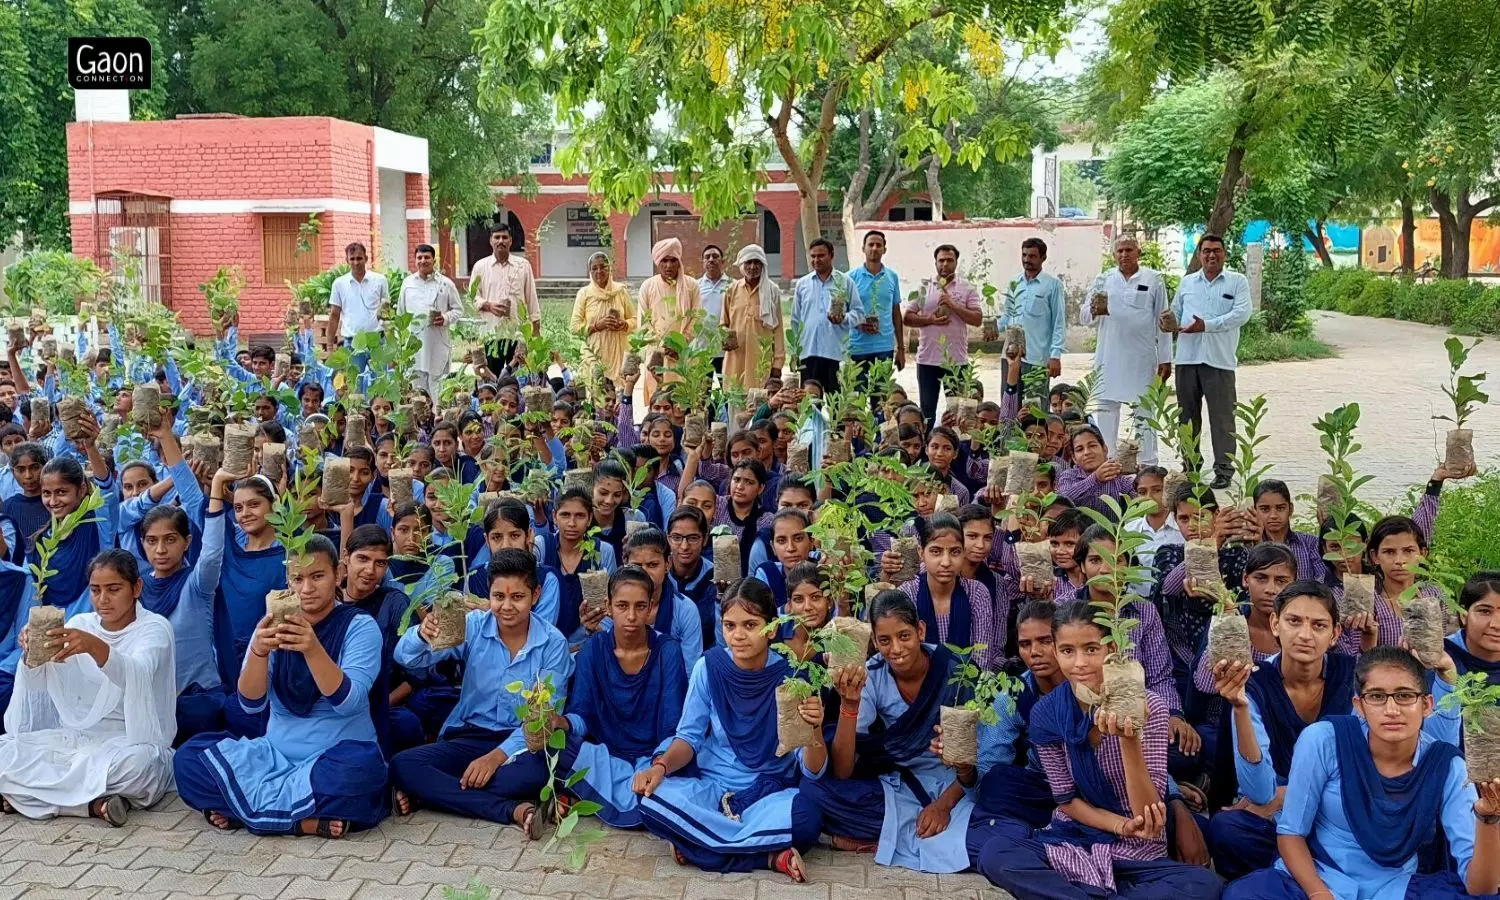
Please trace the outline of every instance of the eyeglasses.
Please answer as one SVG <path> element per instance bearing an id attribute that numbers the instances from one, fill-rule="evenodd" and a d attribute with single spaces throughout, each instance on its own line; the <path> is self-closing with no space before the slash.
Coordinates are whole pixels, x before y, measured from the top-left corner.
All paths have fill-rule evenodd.
<path id="1" fill-rule="evenodd" d="M 669 542 L 673 544 L 682 544 L 693 545 L 702 543 L 704 539 L 701 534 L 684 534 L 674 533 L 667 536 Z"/>
<path id="2" fill-rule="evenodd" d="M 1412 706 L 1425 695 L 1421 692 L 1411 691 L 1398 691 L 1389 693 L 1382 691 L 1369 691 L 1359 695 L 1364 704 L 1379 707 L 1387 705 L 1388 701 L 1394 700 L 1399 707 L 1408 707 Z"/>

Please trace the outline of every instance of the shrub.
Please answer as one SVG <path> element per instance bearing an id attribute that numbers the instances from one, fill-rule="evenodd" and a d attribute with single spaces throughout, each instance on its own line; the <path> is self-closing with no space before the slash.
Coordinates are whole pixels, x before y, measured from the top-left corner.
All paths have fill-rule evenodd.
<path id="1" fill-rule="evenodd" d="M 1490 470 L 1472 480 L 1460 483 L 1450 482 L 1444 491 L 1440 511 L 1434 526 L 1431 544 L 1436 561 L 1443 568 L 1462 573 L 1465 577 L 1477 571 L 1500 569 L 1500 543 L 1494 539 L 1493 523 L 1500 517 L 1500 471 Z M 1413 488 L 1410 500 L 1414 507 L 1422 487 Z"/>
<path id="2" fill-rule="evenodd" d="M 1263 275 L 1261 312 L 1267 330 L 1274 333 L 1307 334 L 1311 325 L 1305 316 L 1308 273 L 1307 256 L 1300 241 L 1295 241 L 1290 248 L 1272 254 L 1267 258 Z"/>
<path id="3" fill-rule="evenodd" d="M 1332 295 L 1333 303 L 1332 308 L 1341 311 L 1346 311 L 1351 307 L 1362 292 L 1367 284 L 1378 277 L 1374 273 L 1359 269 L 1346 269 L 1343 276 L 1336 284 Z"/>
<path id="4" fill-rule="evenodd" d="M 1465 279 L 1445 279 L 1434 282 L 1429 286 L 1436 296 L 1435 305 L 1442 318 L 1440 322 L 1434 324 L 1451 325 L 1455 323 L 1460 312 L 1468 307 L 1482 296 L 1484 289 L 1482 285 Z"/>
<path id="5" fill-rule="evenodd" d="M 1392 307 L 1396 284 L 1389 279 L 1377 278 L 1366 282 L 1360 293 L 1351 300 L 1345 312 L 1352 315 L 1380 317 L 1390 317 L 1393 313 Z"/>
<path id="6" fill-rule="evenodd" d="M 1464 296 L 1464 302 L 1453 310 L 1451 325 L 1454 331 L 1465 334 L 1490 334 L 1500 331 L 1500 287 L 1467 292 Z"/>
<path id="7" fill-rule="evenodd" d="M 1311 273 L 1305 287 L 1305 296 L 1308 308 L 1313 309 L 1330 310 L 1335 309 L 1334 295 L 1338 287 L 1350 269 L 1328 268 L 1320 268 Z"/>

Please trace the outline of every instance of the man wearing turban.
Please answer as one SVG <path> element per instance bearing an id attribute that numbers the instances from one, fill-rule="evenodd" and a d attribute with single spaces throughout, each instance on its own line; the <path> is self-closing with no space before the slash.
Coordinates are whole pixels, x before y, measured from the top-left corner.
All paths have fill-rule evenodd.
<path id="1" fill-rule="evenodd" d="M 696 280 L 682 277 L 682 244 L 677 238 L 667 238 L 656 243 L 652 249 L 652 259 L 657 273 L 642 283 L 639 292 L 640 323 L 648 335 L 648 370 L 645 375 L 645 398 L 648 404 L 659 386 L 658 374 L 654 369 L 661 364 L 663 339 L 669 334 L 680 333 L 691 339 L 694 330 L 695 314 L 702 309 L 701 295 Z"/>

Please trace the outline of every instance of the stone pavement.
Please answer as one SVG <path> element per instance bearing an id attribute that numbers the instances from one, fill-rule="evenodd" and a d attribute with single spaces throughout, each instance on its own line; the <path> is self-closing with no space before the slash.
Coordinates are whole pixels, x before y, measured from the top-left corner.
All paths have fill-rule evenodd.
<path id="1" fill-rule="evenodd" d="M 1318 338 L 1336 348 L 1340 356 L 1325 360 L 1291 361 L 1241 367 L 1237 377 L 1239 398 L 1243 401 L 1264 393 L 1270 407 L 1262 429 L 1271 439 L 1261 448 L 1265 463 L 1272 466 L 1271 476 L 1286 480 L 1294 494 L 1313 494 L 1317 477 L 1328 470 L 1313 424 L 1317 418 L 1343 404 L 1357 401 L 1362 411 L 1356 439 L 1364 446 L 1354 460 L 1357 471 L 1375 476 L 1359 495 L 1382 508 L 1403 498 L 1409 485 L 1425 484 L 1442 456 L 1448 423 L 1430 419 L 1449 410 L 1447 397 L 1440 391 L 1448 376 L 1444 329 L 1393 320 L 1350 316 L 1328 312 L 1312 312 Z M 1494 465 L 1500 452 L 1495 436 L 1500 434 L 1500 341 L 1486 340 L 1471 355 L 1465 373 L 1490 372 L 1489 388 L 1497 401 L 1479 410 L 1472 422 L 1480 466 Z M 998 354 L 981 357 L 981 377 L 987 397 L 999 397 L 1001 382 Z M 1073 383 L 1092 367 L 1092 354 L 1065 354 L 1062 380 Z M 913 399 L 917 398 L 914 364 L 899 377 Z"/>
<path id="2" fill-rule="evenodd" d="M 150 811 L 133 811 L 128 826 L 114 830 L 96 820 L 70 819 L 31 822 L 16 815 L 0 816 L 0 900 L 104 900 L 217 900 L 221 898 L 286 898 L 290 900 L 441 900 L 444 886 L 461 886 L 479 877 L 498 900 L 610 898 L 614 900 L 924 900 L 938 893 L 947 900 L 1006 900 L 1009 896 L 976 875 L 939 876 L 874 865 L 872 857 L 816 848 L 806 856 L 811 882 L 798 886 L 776 872 L 718 875 L 677 867 L 667 844 L 641 832 L 609 832 L 590 848 L 590 858 L 580 872 L 569 872 L 560 853 L 544 853 L 540 844 L 527 845 L 517 830 L 427 811 L 336 841 L 305 837 L 264 837 L 216 831 L 174 795 Z"/>

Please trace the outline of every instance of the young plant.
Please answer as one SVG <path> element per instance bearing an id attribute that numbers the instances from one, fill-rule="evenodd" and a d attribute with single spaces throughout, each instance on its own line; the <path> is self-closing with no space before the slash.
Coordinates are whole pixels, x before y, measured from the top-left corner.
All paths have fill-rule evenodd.
<path id="1" fill-rule="evenodd" d="M 1478 713 L 1500 709 L 1500 683 L 1489 684 L 1487 672 L 1473 671 L 1458 677 L 1454 691 L 1440 700 L 1437 707 L 1444 710 L 1459 710 L 1463 715 L 1466 732 L 1470 734 L 1486 733 L 1482 720 Z"/>
<path id="2" fill-rule="evenodd" d="M 61 545 L 81 526 L 102 521 L 101 517 L 93 514 L 103 507 L 105 502 L 102 494 L 97 488 L 90 488 L 77 509 L 65 516 L 52 519 L 47 532 L 38 538 L 36 544 L 37 562 L 27 565 L 34 579 L 36 604 L 42 606 L 49 580 L 59 572 L 51 567 L 51 562 Z M 71 603 L 75 598 L 65 598 L 66 602 Z"/>
<path id="3" fill-rule="evenodd" d="M 1236 452 L 1233 460 L 1236 476 L 1233 496 L 1236 505 L 1246 505 L 1253 502 L 1254 494 L 1265 474 L 1271 469 L 1270 465 L 1260 465 L 1259 448 L 1269 440 L 1269 436 L 1261 433 L 1261 427 L 1267 412 L 1267 402 L 1264 395 L 1259 395 L 1247 402 L 1236 403 L 1235 415 L 1240 424 L 1236 437 Z"/>
<path id="4" fill-rule="evenodd" d="M 1328 497 L 1323 515 L 1332 521 L 1333 528 L 1326 538 L 1330 547 L 1343 551 L 1360 542 L 1357 490 L 1372 480 L 1373 476 L 1356 474 L 1352 460 L 1362 446 L 1354 440 L 1360 414 L 1360 405 L 1351 403 L 1337 408 L 1317 420 L 1313 426 L 1320 434 L 1320 444 L 1328 459 L 1329 473 L 1320 479 L 1319 495 L 1324 493 L 1324 484 L 1330 487 L 1332 496 Z M 1324 557 L 1337 561 L 1342 558 L 1342 552 L 1331 552 Z"/>
<path id="5" fill-rule="evenodd" d="M 1445 343 L 1450 371 L 1448 384 L 1443 387 L 1444 394 L 1448 397 L 1453 408 L 1453 415 L 1433 416 L 1434 419 L 1451 422 L 1455 429 L 1464 429 L 1470 418 L 1478 407 L 1489 402 L 1489 396 L 1479 388 L 1487 377 L 1487 372 L 1469 376 L 1459 374 L 1473 349 L 1483 341 L 1477 340 L 1465 347 L 1459 338 L 1450 336 Z"/>
<path id="6" fill-rule="evenodd" d="M 1106 642 L 1113 646 L 1115 656 L 1123 658 L 1134 646 L 1131 634 L 1140 621 L 1125 616 L 1125 607 L 1137 598 L 1131 589 L 1154 582 L 1154 574 L 1151 568 L 1137 562 L 1137 553 L 1150 539 L 1145 533 L 1130 527 L 1155 509 L 1153 501 L 1142 497 L 1132 497 L 1122 500 L 1106 496 L 1100 500 L 1107 507 L 1104 512 L 1086 507 L 1082 508 L 1086 515 L 1108 532 L 1108 542 L 1114 546 L 1100 548 L 1101 555 L 1110 560 L 1108 569 L 1088 580 L 1088 586 L 1101 588 L 1108 599 L 1092 603 L 1098 610 L 1094 621 L 1107 632 Z"/>
<path id="7" fill-rule="evenodd" d="M 599 829 L 579 833 L 575 830 L 584 817 L 596 814 L 603 807 L 598 802 L 580 799 L 571 804 L 566 815 L 559 817 L 562 792 L 576 786 L 587 774 L 586 768 L 576 771 L 564 781 L 557 773 L 562 753 L 567 743 L 567 733 L 554 727 L 554 721 L 563 714 L 564 700 L 553 683 L 553 677 L 549 672 L 529 689 L 520 681 L 507 684 L 507 692 L 521 696 L 522 703 L 517 711 L 523 729 L 528 735 L 545 736 L 543 750 L 549 774 L 539 796 L 542 806 L 538 813 L 545 823 L 557 823 L 543 850 L 550 853 L 561 842 L 570 842 L 567 851 L 567 865 L 575 870 L 581 868 L 586 860 L 589 846 L 604 837 Z"/>
<path id="8" fill-rule="evenodd" d="M 1176 401 L 1172 385 L 1158 376 L 1147 389 L 1140 401 L 1141 416 L 1156 435 L 1162 448 L 1170 454 L 1180 454 L 1182 449 L 1180 440 L 1181 410 Z"/>
<path id="9" fill-rule="evenodd" d="M 239 296 L 246 284 L 245 278 L 238 266 L 220 266 L 213 277 L 197 286 L 202 294 L 213 322 L 226 327 L 239 313 Z"/>
<path id="10" fill-rule="evenodd" d="M 800 701 L 819 695 L 822 691 L 834 687 L 827 668 L 817 661 L 818 654 L 846 654 L 859 651 L 853 641 L 841 632 L 824 628 L 814 630 L 806 629 L 806 620 L 802 617 L 784 613 L 765 625 L 763 633 L 769 636 L 777 636 L 782 626 L 790 623 L 807 631 L 807 641 L 813 652 L 805 660 L 789 645 L 783 642 L 772 643 L 772 649 L 783 656 L 793 671 L 783 682 L 788 692 Z"/>
<path id="11" fill-rule="evenodd" d="M 1103 384 L 1101 367 L 1094 367 L 1073 385 L 1067 396 L 1076 410 L 1082 414 L 1087 415 L 1097 411 L 1102 396 Z"/>
<path id="12" fill-rule="evenodd" d="M 981 643 L 966 647 L 945 643 L 945 648 L 960 660 L 948 682 L 959 696 L 969 696 L 958 707 L 978 713 L 980 724 L 991 726 L 998 724 L 999 718 L 995 708 L 995 700 L 1002 695 L 1013 696 L 1023 688 L 1020 681 L 1002 672 L 983 671 L 973 660 L 973 655 L 985 649 L 987 645 Z"/>
<path id="13" fill-rule="evenodd" d="M 770 336 L 762 336 L 758 340 L 755 374 L 755 384 L 763 384 L 769 375 L 774 357 L 774 338 Z"/>
<path id="14" fill-rule="evenodd" d="M 801 321 L 794 320 L 788 325 L 786 337 L 787 367 L 790 371 L 799 371 L 803 348 L 802 339 L 805 327 Z"/>

